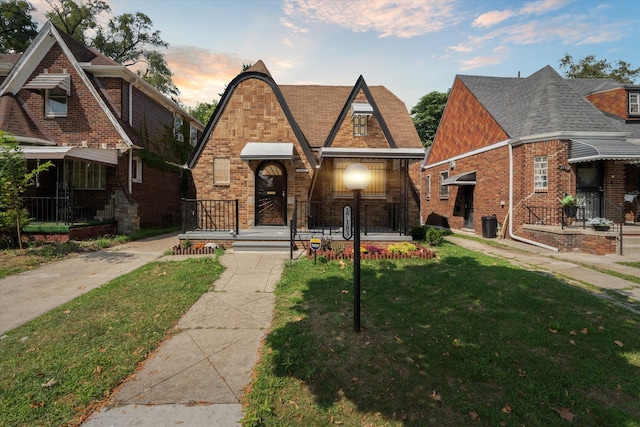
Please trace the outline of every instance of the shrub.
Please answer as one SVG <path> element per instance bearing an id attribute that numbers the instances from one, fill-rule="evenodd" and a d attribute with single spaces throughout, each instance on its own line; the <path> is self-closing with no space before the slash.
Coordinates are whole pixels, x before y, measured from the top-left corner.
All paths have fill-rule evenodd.
<path id="1" fill-rule="evenodd" d="M 432 246 L 441 246 L 443 242 L 443 233 L 439 230 L 435 228 L 431 227 L 430 226 L 426 232 L 426 234 L 425 239 L 428 244 Z"/>
<path id="2" fill-rule="evenodd" d="M 410 235 L 412 236 L 412 240 L 417 241 L 424 241 L 426 237 L 426 230 L 424 226 L 413 226 L 411 230 Z"/>
<path id="3" fill-rule="evenodd" d="M 387 249 L 390 253 L 395 254 L 406 254 L 417 250 L 417 248 L 415 244 L 408 242 L 402 242 L 390 245 Z"/>

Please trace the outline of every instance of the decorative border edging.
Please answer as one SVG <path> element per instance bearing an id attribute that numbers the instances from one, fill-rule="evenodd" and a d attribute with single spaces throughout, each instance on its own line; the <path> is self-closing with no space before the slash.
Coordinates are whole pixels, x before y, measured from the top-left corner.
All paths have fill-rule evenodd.
<path id="1" fill-rule="evenodd" d="M 436 255 L 434 251 L 424 249 L 403 254 L 399 253 L 376 253 L 372 254 L 366 253 L 361 253 L 361 260 L 387 260 L 410 259 L 433 259 Z M 353 253 L 346 254 L 344 253 L 337 254 L 333 252 L 317 251 L 317 256 L 324 256 L 326 259 L 331 261 L 336 260 L 353 260 Z M 314 254 L 310 248 L 307 253 L 308 258 L 313 258 Z"/>
<path id="2" fill-rule="evenodd" d="M 173 255 L 192 255 L 213 254 L 216 252 L 216 248 L 206 247 L 193 247 L 183 248 L 180 246 L 173 246 Z"/>

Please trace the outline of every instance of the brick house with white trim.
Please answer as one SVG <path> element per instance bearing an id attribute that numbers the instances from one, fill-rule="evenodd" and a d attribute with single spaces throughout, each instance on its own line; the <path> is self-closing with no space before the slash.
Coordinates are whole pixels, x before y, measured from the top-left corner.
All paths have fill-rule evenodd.
<path id="1" fill-rule="evenodd" d="M 264 226 L 287 226 L 297 206 L 298 228 L 336 229 L 342 225 L 343 206 L 353 202 L 353 194 L 342 184 L 342 170 L 351 163 L 364 163 L 372 173 L 372 183 L 363 193 L 363 225 L 380 230 L 405 234 L 412 225 L 419 225 L 419 163 L 424 157 L 424 149 L 404 103 L 383 86 L 368 86 L 361 75 L 353 86 L 278 85 L 262 61 L 258 61 L 229 84 L 188 163 L 193 175 L 199 200 L 238 200 L 239 228 L 244 230 Z M 199 222 L 198 230 L 216 230 L 217 225 L 204 226 Z M 202 218 L 211 214 L 200 212 Z"/>
<path id="2" fill-rule="evenodd" d="M 608 233 L 594 232 L 588 225 L 588 220 L 597 217 L 611 219 L 618 231 L 621 223 L 634 223 L 639 210 L 634 196 L 640 189 L 640 114 L 637 109 L 640 86 L 619 83 L 609 79 L 564 79 L 548 65 L 527 78 L 512 78 L 459 75 L 455 77 L 451 92 L 432 146 L 428 149 L 422 168 L 421 216 L 423 223 L 484 234 L 482 218 L 488 219 L 495 215 L 498 226 L 505 236 L 556 250 L 612 253 L 616 251 L 618 237 L 613 230 Z M 577 196 L 578 212 L 576 218 L 564 218 L 558 199 L 568 194 Z"/>
<path id="3" fill-rule="evenodd" d="M 69 223 L 116 218 L 119 233 L 129 233 L 144 228 L 162 227 L 181 223 L 181 198 L 194 194 L 190 176 L 182 167 L 204 126 L 178 105 L 127 68 L 93 49 L 87 48 L 51 24 L 47 22 L 24 54 L 0 55 L 0 129 L 14 134 L 29 164 L 51 160 L 56 166 L 38 176 L 37 185 L 25 195 L 25 204 L 36 221 Z"/>

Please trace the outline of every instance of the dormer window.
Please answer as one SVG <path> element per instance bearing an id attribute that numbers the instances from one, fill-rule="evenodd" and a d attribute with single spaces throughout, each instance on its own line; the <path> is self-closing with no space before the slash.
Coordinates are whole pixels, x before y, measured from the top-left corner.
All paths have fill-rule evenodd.
<path id="1" fill-rule="evenodd" d="M 353 103 L 351 106 L 351 112 L 353 127 L 353 136 L 367 136 L 367 126 L 368 118 L 373 115 L 373 109 L 371 105 L 367 103 Z"/>
<path id="2" fill-rule="evenodd" d="M 23 87 L 25 88 L 39 90 L 43 91 L 44 99 L 44 115 L 47 117 L 67 117 L 68 105 L 68 97 L 70 93 L 71 86 L 70 81 L 70 75 L 65 72 L 61 73 L 49 73 L 45 72 L 36 76 Z"/>
<path id="3" fill-rule="evenodd" d="M 47 89 L 45 96 L 45 115 L 48 117 L 67 117 L 68 104 L 67 93 L 63 90 L 59 88 L 55 88 L 51 89 Z"/>
<path id="4" fill-rule="evenodd" d="M 629 92 L 628 114 L 631 116 L 636 116 L 640 115 L 640 92 Z"/>

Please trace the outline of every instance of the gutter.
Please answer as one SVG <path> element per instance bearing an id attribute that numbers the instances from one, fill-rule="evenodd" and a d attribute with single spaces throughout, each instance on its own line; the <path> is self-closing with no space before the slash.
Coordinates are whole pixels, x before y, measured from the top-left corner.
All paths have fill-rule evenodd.
<path id="1" fill-rule="evenodd" d="M 513 231 L 513 151 L 513 147 L 512 143 L 508 143 L 509 153 L 509 235 L 511 239 L 529 244 L 543 248 L 552 251 L 559 252 L 559 249 L 542 243 L 531 240 L 515 235 Z"/>

